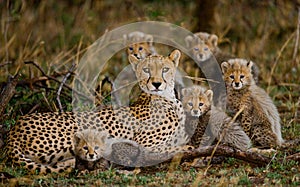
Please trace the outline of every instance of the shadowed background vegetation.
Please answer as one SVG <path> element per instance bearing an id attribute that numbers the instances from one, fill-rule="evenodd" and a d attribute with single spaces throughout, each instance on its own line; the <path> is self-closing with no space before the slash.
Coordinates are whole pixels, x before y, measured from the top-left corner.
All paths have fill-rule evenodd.
<path id="1" fill-rule="evenodd" d="M 296 0 L 290 1 L 282 1 L 268 0 L 264 1 L 246 0 L 231 1 L 223 0 L 170 1 L 146 0 L 119 0 L 111 1 L 107 0 L 43 1 L 8 1 L 0 1 L 1 26 L 0 45 L 0 89 L 4 88 L 8 81 L 9 76 L 19 74 L 16 92 L 5 109 L 1 124 L 3 133 L 15 122 L 18 116 L 33 112 L 58 111 L 59 107 L 56 99 L 59 83 L 49 79 L 33 65 L 23 63 L 30 61 L 37 63 L 45 73 L 61 81 L 71 67 L 73 63 L 77 63 L 87 47 L 108 31 L 126 24 L 138 21 L 161 21 L 173 23 L 194 32 L 204 31 L 214 33 L 219 36 L 219 45 L 221 49 L 238 57 L 250 59 L 257 63 L 261 70 L 260 79 L 260 86 L 267 90 L 278 108 L 282 118 L 283 136 L 287 139 L 292 139 L 300 136 L 300 120 L 299 116 L 300 92 L 300 71 L 299 30 L 300 21 L 298 17 L 300 2 Z M 205 185 L 218 184 L 279 184 L 287 184 L 300 185 L 300 174 L 299 163 L 272 163 L 264 168 L 256 168 L 234 159 L 230 159 L 221 165 L 213 166 L 206 171 L 207 167 L 193 168 L 181 166 L 175 171 L 170 174 L 167 167 L 158 166 L 145 169 L 138 175 L 116 175 L 114 170 L 92 176 L 59 178 L 55 180 L 47 178 L 39 179 L 30 177 L 14 182 L 37 185 L 41 184 L 64 185 L 70 184 L 82 185 L 84 179 L 96 184 L 122 184 L 141 185 L 148 184 L 159 185 L 166 184 L 171 185 L 176 184 L 191 185 L 200 174 L 201 184 Z M 110 62 L 103 75 L 107 75 L 112 79 L 124 66 L 128 64 L 127 60 L 117 55 Z M 63 110 L 71 110 L 71 90 L 64 87 L 60 96 Z M 25 171 L 16 171 L 1 165 L 0 170 L 6 171 L 15 176 L 23 176 Z M 287 152 L 280 152 L 277 156 L 282 157 L 286 156 Z M 66 83 L 72 86 L 72 75 Z"/>

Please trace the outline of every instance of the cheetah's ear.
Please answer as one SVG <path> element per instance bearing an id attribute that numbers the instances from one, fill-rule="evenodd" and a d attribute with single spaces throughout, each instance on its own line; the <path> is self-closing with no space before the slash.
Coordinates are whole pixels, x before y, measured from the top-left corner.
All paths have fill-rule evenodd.
<path id="1" fill-rule="evenodd" d="M 132 66 L 133 71 L 136 71 L 136 67 L 140 60 L 140 59 L 132 54 L 128 56 L 128 59 L 130 63 Z"/>
<path id="2" fill-rule="evenodd" d="M 193 40 L 194 40 L 192 36 L 187 36 L 185 39 L 185 40 L 186 45 L 189 49 L 192 45 Z"/>
<path id="3" fill-rule="evenodd" d="M 126 46 L 127 46 L 128 42 L 126 41 L 128 41 L 128 37 L 127 34 L 124 34 L 123 37 L 123 45 Z"/>
<path id="4" fill-rule="evenodd" d="M 175 49 L 174 52 L 173 50 L 169 56 L 169 57 L 174 63 L 176 68 L 178 66 L 181 55 L 181 52 L 179 50 Z"/>
<path id="5" fill-rule="evenodd" d="M 110 137 L 109 133 L 105 132 L 101 132 L 98 134 L 100 134 L 98 138 L 100 138 L 100 140 L 104 143 L 106 143 L 109 137 Z"/>
<path id="6" fill-rule="evenodd" d="M 226 72 L 229 67 L 229 63 L 225 61 L 221 64 L 222 73 L 224 73 L 222 74 L 226 73 Z"/>
<path id="7" fill-rule="evenodd" d="M 249 60 L 247 63 L 247 65 L 248 69 L 252 70 L 253 62 Z"/>
<path id="8" fill-rule="evenodd" d="M 183 88 L 181 91 L 183 97 L 187 95 L 188 93 L 188 89 L 187 88 Z"/>
<path id="9" fill-rule="evenodd" d="M 79 131 L 77 132 L 75 132 L 74 135 L 75 144 L 78 144 L 79 143 L 82 138 L 83 140 L 83 133 Z"/>
<path id="10" fill-rule="evenodd" d="M 209 38 L 209 42 L 215 47 L 217 47 L 218 43 L 218 36 L 217 36 L 214 34 L 212 34 Z"/>
<path id="11" fill-rule="evenodd" d="M 153 36 L 148 34 L 146 34 L 145 37 L 146 42 L 150 45 L 148 46 L 152 46 L 153 44 Z"/>
<path id="12" fill-rule="evenodd" d="M 205 94 L 208 98 L 211 103 L 213 99 L 213 91 L 211 90 L 207 90 L 204 92 Z"/>

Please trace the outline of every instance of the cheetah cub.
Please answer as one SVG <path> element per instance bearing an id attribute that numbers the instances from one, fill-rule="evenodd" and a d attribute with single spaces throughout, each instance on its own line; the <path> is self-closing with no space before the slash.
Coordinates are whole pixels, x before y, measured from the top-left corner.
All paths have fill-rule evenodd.
<path id="1" fill-rule="evenodd" d="M 134 31 L 126 35 L 126 34 L 123 35 L 124 43 L 124 45 L 127 45 L 127 52 L 128 56 L 131 55 L 131 54 L 140 59 L 143 59 L 152 54 L 157 54 L 157 53 L 153 45 L 153 36 L 149 34 L 146 34 L 142 32 L 138 31 Z"/>
<path id="2" fill-rule="evenodd" d="M 153 152 L 141 145 L 134 141 L 126 139 L 118 138 L 111 137 L 107 132 L 101 132 L 97 130 L 93 129 L 88 129 L 79 131 L 74 134 L 74 153 L 76 157 L 76 168 L 80 170 L 85 170 L 83 169 L 92 170 L 100 169 L 104 170 L 109 168 L 109 164 L 108 160 L 119 165 L 134 167 L 146 166 L 160 163 L 168 158 L 170 158 L 176 154 L 157 152 Z"/>
<path id="3" fill-rule="evenodd" d="M 264 148 L 271 148 L 281 146 L 284 141 L 282 137 L 281 132 L 280 118 L 277 109 L 273 103 L 271 99 L 265 91 L 256 85 L 253 76 L 252 72 L 253 62 L 242 59 L 231 59 L 227 62 L 223 62 L 221 65 L 224 80 L 226 85 L 227 91 L 227 108 L 228 112 L 234 115 L 237 112 L 243 107 L 244 107 L 238 119 L 239 119 L 244 130 L 251 139 L 254 145 L 258 145 Z"/>
<path id="4" fill-rule="evenodd" d="M 190 49 L 193 56 L 197 61 L 199 63 L 203 63 L 207 62 L 211 63 L 211 61 L 215 61 L 214 57 L 220 66 L 222 62 L 227 61 L 232 58 L 233 58 L 233 56 L 222 51 L 218 46 L 218 36 L 214 34 L 210 34 L 205 32 L 199 32 L 197 33 L 196 33 L 192 36 L 188 36 L 185 38 L 186 46 Z M 252 73 L 256 83 L 258 82 L 259 70 L 258 66 L 257 65 L 253 63 L 252 69 Z"/>
<path id="5" fill-rule="evenodd" d="M 109 163 L 105 159 L 104 161 L 103 157 L 111 152 L 109 148 L 109 144 L 112 142 L 108 140 L 109 134 L 106 132 L 102 132 L 95 130 L 90 129 L 86 129 L 86 130 L 79 131 L 74 134 L 74 152 L 76 159 L 76 164 L 75 168 L 82 170 L 86 169 L 89 170 L 94 170 L 95 168 L 99 169 L 100 166 L 102 169 L 106 169 L 109 167 Z M 101 160 L 101 162 L 99 161 L 97 160 Z"/>
<path id="6" fill-rule="evenodd" d="M 186 114 L 186 120 L 185 127 L 190 137 L 189 145 L 193 145 L 195 147 L 203 146 L 208 144 L 209 139 L 217 138 L 219 140 L 242 150 L 247 150 L 251 145 L 249 137 L 245 133 L 238 123 L 231 123 L 231 118 L 224 112 L 220 109 L 214 106 L 212 101 L 213 95 L 212 90 L 207 89 L 201 86 L 192 86 L 194 87 L 184 88 L 182 91 L 183 98 L 182 99 L 183 106 Z"/>

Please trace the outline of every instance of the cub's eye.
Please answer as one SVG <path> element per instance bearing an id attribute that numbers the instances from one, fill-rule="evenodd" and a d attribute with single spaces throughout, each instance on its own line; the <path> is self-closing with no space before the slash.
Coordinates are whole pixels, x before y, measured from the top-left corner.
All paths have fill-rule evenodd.
<path id="1" fill-rule="evenodd" d="M 162 69 L 163 74 L 164 73 L 168 72 L 170 68 L 169 68 L 166 67 Z"/>
<path id="2" fill-rule="evenodd" d="M 132 51 L 133 49 L 133 47 L 129 47 L 129 50 Z"/>
<path id="3" fill-rule="evenodd" d="M 203 103 L 199 103 L 199 105 L 200 107 L 204 105 Z"/>
<path id="4" fill-rule="evenodd" d="M 148 68 L 143 68 L 143 70 L 145 73 L 149 73 L 150 71 L 150 69 Z"/>
<path id="5" fill-rule="evenodd" d="M 244 75 L 240 75 L 240 79 L 243 79 L 245 76 Z"/>
<path id="6" fill-rule="evenodd" d="M 206 47 L 203 49 L 206 51 L 208 51 L 208 48 Z"/>
<path id="7" fill-rule="evenodd" d="M 188 104 L 189 106 L 193 106 L 193 103 L 189 102 Z"/>
<path id="8" fill-rule="evenodd" d="M 100 148 L 97 146 L 95 146 L 94 149 L 97 150 Z"/>
<path id="9" fill-rule="evenodd" d="M 230 75 L 230 78 L 233 79 L 234 79 L 234 75 Z"/>
<path id="10" fill-rule="evenodd" d="M 84 150 L 88 150 L 88 146 L 84 146 L 83 148 Z"/>
<path id="11" fill-rule="evenodd" d="M 200 48 L 196 47 L 195 46 L 194 51 L 199 51 L 199 49 Z"/>
<path id="12" fill-rule="evenodd" d="M 139 51 L 143 50 L 143 47 L 139 47 Z"/>

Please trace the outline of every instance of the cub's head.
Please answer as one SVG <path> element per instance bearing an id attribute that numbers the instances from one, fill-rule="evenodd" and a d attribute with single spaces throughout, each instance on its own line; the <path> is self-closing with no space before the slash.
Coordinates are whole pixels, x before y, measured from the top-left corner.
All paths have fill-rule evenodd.
<path id="1" fill-rule="evenodd" d="M 200 33 L 195 33 L 194 36 L 188 36 L 185 38 L 186 46 L 190 49 L 192 53 L 194 58 L 196 58 L 196 60 L 200 62 L 208 59 L 212 56 L 214 52 L 218 50 L 218 38 L 216 35 L 202 32 L 198 32 Z"/>
<path id="2" fill-rule="evenodd" d="M 92 161 L 98 160 L 99 159 L 103 157 L 106 147 L 106 142 L 108 137 L 108 133 L 100 132 L 96 130 L 86 129 L 88 130 L 79 131 L 74 134 L 74 145 L 75 155 L 83 160 Z"/>
<path id="3" fill-rule="evenodd" d="M 195 86 L 191 87 L 182 89 L 182 99 L 183 107 L 185 111 L 188 116 L 198 117 L 204 114 L 210 110 L 212 104 L 213 96 L 213 91 L 200 86 Z"/>
<path id="4" fill-rule="evenodd" d="M 140 59 L 143 59 L 152 54 L 153 44 L 153 36 L 148 34 L 142 33 L 144 32 L 134 31 L 136 32 L 132 32 L 127 35 L 123 35 L 124 40 L 124 44 L 128 46 L 127 49 L 127 54 L 130 55 L 132 54 L 133 55 Z"/>
<path id="5" fill-rule="evenodd" d="M 223 73 L 223 78 L 227 87 L 231 87 L 236 90 L 240 90 L 248 87 L 253 84 L 254 84 L 254 80 L 251 71 L 254 62 L 243 59 L 231 59 L 227 61 L 229 62 L 224 62 L 221 64 L 221 68 Z"/>
<path id="6" fill-rule="evenodd" d="M 151 94 L 159 95 L 168 98 L 175 98 L 174 93 L 175 75 L 177 66 L 178 66 L 181 53 L 179 50 L 174 50 L 169 56 L 155 55 L 151 55 L 143 59 L 138 59 L 135 55 L 131 55 L 128 57 L 134 71 L 138 80 L 140 88 L 145 92 Z"/>

